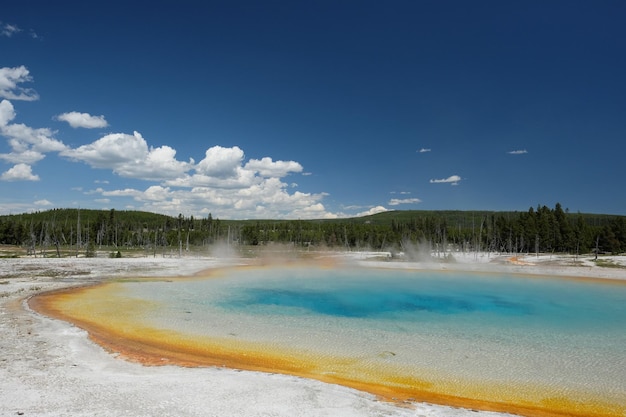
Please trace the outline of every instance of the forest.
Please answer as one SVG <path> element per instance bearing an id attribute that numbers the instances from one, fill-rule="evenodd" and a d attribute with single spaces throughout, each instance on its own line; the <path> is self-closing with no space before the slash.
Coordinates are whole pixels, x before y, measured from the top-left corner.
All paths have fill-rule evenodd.
<path id="1" fill-rule="evenodd" d="M 153 254 L 194 250 L 217 244 L 256 246 L 274 244 L 288 244 L 298 248 L 321 248 L 351 250 L 382 250 L 397 253 L 403 251 L 407 245 L 419 245 L 431 250 L 446 252 L 459 251 L 485 251 L 515 253 L 568 253 L 572 254 L 597 253 L 616 254 L 626 252 L 626 216 L 598 214 L 571 213 L 557 202 L 554 208 L 540 206 L 519 212 L 473 211 L 390 211 L 364 217 L 339 219 L 309 220 L 226 220 L 214 219 L 211 214 L 202 218 L 186 217 L 181 214 L 177 217 L 138 211 L 59 209 L 30 213 L 0 216 L 0 244 L 22 247 L 27 255 L 64 256 L 74 255 L 93 256 L 96 251 L 109 250 L 121 257 L 125 251 L 142 250 Z"/>

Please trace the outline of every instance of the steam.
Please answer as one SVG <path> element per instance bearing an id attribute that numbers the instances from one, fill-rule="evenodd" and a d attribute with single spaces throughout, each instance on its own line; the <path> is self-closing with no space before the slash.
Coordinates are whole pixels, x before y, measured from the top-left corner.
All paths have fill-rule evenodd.
<path id="1" fill-rule="evenodd" d="M 413 242 L 406 239 L 401 242 L 402 251 L 395 256 L 406 259 L 407 261 L 429 263 L 445 261 L 447 262 L 455 260 L 451 253 L 447 253 L 444 248 L 433 250 L 431 243 L 424 241 Z"/>
<path id="2" fill-rule="evenodd" d="M 209 256 L 222 259 L 234 259 L 241 258 L 241 254 L 236 248 L 236 247 L 226 241 L 222 241 L 217 243 L 213 244 L 209 247 Z"/>

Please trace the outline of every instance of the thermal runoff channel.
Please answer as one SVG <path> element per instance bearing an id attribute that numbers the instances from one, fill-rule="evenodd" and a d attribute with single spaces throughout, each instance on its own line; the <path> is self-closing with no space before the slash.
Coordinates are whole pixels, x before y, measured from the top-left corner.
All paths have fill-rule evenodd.
<path id="1" fill-rule="evenodd" d="M 207 276 L 182 279 L 121 281 L 44 297 L 39 302 L 48 313 L 68 319 L 88 329 L 95 340 L 128 357 L 146 363 L 177 363 L 185 365 L 213 365 L 291 374 L 354 387 L 393 400 L 423 401 L 530 415 L 621 416 L 626 413 L 626 331 L 626 284 L 612 281 L 513 275 L 423 271 L 393 268 L 331 267 L 308 265 L 227 268 L 207 272 Z"/>

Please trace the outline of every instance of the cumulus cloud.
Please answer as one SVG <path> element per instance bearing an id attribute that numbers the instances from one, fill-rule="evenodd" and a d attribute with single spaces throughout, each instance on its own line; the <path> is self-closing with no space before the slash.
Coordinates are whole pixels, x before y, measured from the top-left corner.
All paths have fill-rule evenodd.
<path id="1" fill-rule="evenodd" d="M 50 202 L 50 201 L 46 199 L 41 199 L 43 200 L 38 200 L 34 202 L 34 205 L 43 207 L 44 206 L 50 206 L 54 204 Z"/>
<path id="2" fill-rule="evenodd" d="M 196 186 L 215 186 L 225 188 L 233 188 L 248 187 L 259 182 L 264 178 L 280 178 L 292 173 L 302 172 L 303 168 L 297 161 L 274 161 L 269 156 L 261 159 L 252 159 L 243 165 L 244 153 L 239 147 L 226 148 L 219 146 L 214 146 L 206 151 L 205 158 L 199 162 L 195 168 L 196 174 L 183 180 L 177 185 Z"/>
<path id="3" fill-rule="evenodd" d="M 182 162 L 175 159 L 176 151 L 168 145 L 156 148 L 148 147 L 147 143 L 140 133 L 134 131 L 133 135 L 118 133 L 107 135 L 90 144 L 84 145 L 74 149 L 66 149 L 59 154 L 73 160 L 83 162 L 95 168 L 110 169 L 117 174 L 125 177 L 150 180 L 161 180 L 177 178 L 190 168 L 190 163 Z"/>
<path id="4" fill-rule="evenodd" d="M 459 176 L 457 175 L 453 175 L 449 177 L 444 179 L 432 179 L 431 178 L 430 183 L 449 183 L 452 185 L 457 185 L 459 184 L 457 183 L 463 179 Z"/>
<path id="5" fill-rule="evenodd" d="M 237 176 L 238 171 L 241 166 L 244 157 L 244 153 L 239 147 L 235 146 L 231 148 L 227 148 L 220 146 L 214 146 L 206 150 L 205 154 L 205 158 L 198 163 L 195 169 L 199 174 L 212 177 L 225 178 L 231 178 Z"/>
<path id="6" fill-rule="evenodd" d="M 56 116 L 56 120 L 68 122 L 71 127 L 76 128 L 86 128 L 90 129 L 95 128 L 100 128 L 107 127 L 108 123 L 103 115 L 97 116 L 90 115 L 89 113 L 82 113 L 74 111 L 65 113 Z"/>
<path id="7" fill-rule="evenodd" d="M 412 204 L 421 203 L 421 200 L 417 198 L 409 198 L 405 199 L 391 199 L 388 203 L 389 205 L 394 206 L 404 204 Z"/>
<path id="8" fill-rule="evenodd" d="M 290 184 L 281 181 L 282 176 L 302 171 L 302 165 L 293 161 L 275 161 L 271 158 L 253 159 L 245 163 L 243 150 L 236 146 L 230 147 L 214 146 L 206 150 L 204 158 L 196 164 L 191 160 L 187 163 L 175 160 L 176 151 L 166 146 L 155 148 L 150 147 L 140 134 L 136 132 L 132 135 L 120 134 L 110 134 L 90 144 L 63 151 L 61 155 L 76 161 L 81 161 L 95 168 L 109 169 L 121 176 L 160 182 L 143 189 L 130 188 L 107 190 L 101 188 L 85 192 L 90 195 L 98 195 L 103 198 L 129 198 L 138 203 L 132 206 L 144 210 L 173 214 L 193 212 L 214 212 L 229 213 L 236 218 L 320 218 L 331 217 L 321 202 L 325 195 L 291 191 Z"/>
<path id="9" fill-rule="evenodd" d="M 375 206 L 366 211 L 356 214 L 356 217 L 361 217 L 375 214 L 383 212 L 389 211 L 388 209 L 382 206 Z"/>
<path id="10" fill-rule="evenodd" d="M 266 177 L 283 177 L 291 173 L 297 173 L 302 172 L 303 168 L 298 162 L 292 161 L 274 161 L 269 157 L 265 157 L 260 160 L 253 159 L 246 163 L 245 168 L 259 173 L 259 175 Z"/>
<path id="11" fill-rule="evenodd" d="M 325 194 L 316 194 L 296 192 L 289 194 L 289 184 L 281 182 L 279 178 L 263 178 L 257 177 L 256 181 L 244 186 L 230 188 L 210 186 L 197 186 L 190 189 L 175 186 L 153 185 L 143 190 L 131 188 L 116 190 L 104 190 L 100 188 L 87 193 L 99 194 L 105 197 L 132 198 L 142 210 L 164 212 L 172 214 L 188 212 L 192 207 L 196 213 L 225 212 L 236 213 L 237 218 L 322 218 L 333 217 L 326 210 L 321 201 Z"/>
<path id="12" fill-rule="evenodd" d="M 47 128 L 32 128 L 23 124 L 11 123 L 16 115 L 12 103 L 5 99 L 0 102 L 0 134 L 8 139 L 8 143 L 12 150 L 10 153 L 0 154 L 0 159 L 16 164 L 32 164 L 44 158 L 46 153 L 51 152 L 58 152 L 63 150 L 67 147 L 61 142 L 54 138 L 54 132 Z"/>
<path id="13" fill-rule="evenodd" d="M 5 99 L 0 102 L 0 128 L 7 126 L 16 116 L 14 108 L 11 102 Z"/>
<path id="14" fill-rule="evenodd" d="M 255 175 L 253 171 L 244 170 L 242 167 L 237 167 L 231 177 L 221 177 L 202 174 L 185 175 L 175 179 L 165 181 L 164 184 L 168 186 L 177 187 L 193 188 L 200 187 L 209 187 L 219 189 L 240 189 L 249 187 L 262 181 L 262 178 Z"/>
<path id="15" fill-rule="evenodd" d="M 302 167 L 299 163 L 292 161 L 273 161 L 272 158 L 252 159 L 244 164 L 244 152 L 237 146 L 229 148 L 214 145 L 205 152 L 205 157 L 194 168 L 195 173 L 167 181 L 165 185 L 180 187 L 212 187 L 224 189 L 243 189 L 255 186 L 267 179 L 280 178 L 292 173 L 302 171 Z"/>
<path id="16" fill-rule="evenodd" d="M 149 152 L 148 147 L 146 142 L 137 131 L 132 135 L 121 133 L 108 134 L 92 143 L 64 151 L 62 155 L 76 160 L 84 162 L 95 168 L 112 168 L 114 171 L 125 164 L 132 163 L 141 163 L 141 161 Z"/>
<path id="17" fill-rule="evenodd" d="M 19 163 L 21 164 L 17 164 L 5 172 L 0 176 L 0 181 L 39 181 L 39 176 L 32 173 L 32 169 L 31 166 L 23 163 Z"/>
<path id="18" fill-rule="evenodd" d="M 45 155 L 40 152 L 33 151 L 28 149 L 21 152 L 12 152 L 4 154 L 0 154 L 0 158 L 10 163 L 22 163 L 26 164 L 31 165 L 45 158 Z"/>
<path id="19" fill-rule="evenodd" d="M 277 178 L 264 178 L 249 186 L 237 188 L 195 187 L 190 189 L 157 185 L 150 186 L 144 190 L 128 188 L 117 190 L 108 190 L 98 189 L 89 193 L 99 194 L 105 197 L 131 198 L 137 203 L 134 207 L 144 210 L 173 214 L 189 212 L 192 208 L 196 213 L 220 213 L 239 218 L 321 218 L 333 217 L 326 210 L 321 201 L 325 194 L 316 194 L 296 192 L 291 195 L 288 191 L 288 185 L 282 182 Z"/>
<path id="20" fill-rule="evenodd" d="M 431 152 L 431 149 L 429 148 L 421 148 L 421 149 L 417 151 L 420 153 L 424 153 Z"/>
<path id="21" fill-rule="evenodd" d="M 526 154 L 528 153 L 527 150 L 523 149 L 524 150 L 513 150 L 506 153 L 514 155 Z"/>
<path id="22" fill-rule="evenodd" d="M 139 196 L 143 193 L 139 190 L 127 188 L 120 190 L 105 191 L 104 189 L 98 187 L 98 189 L 84 193 L 87 194 L 102 194 L 103 196 L 122 197 L 132 197 L 134 198 Z"/>
<path id="23" fill-rule="evenodd" d="M 54 132 L 47 128 L 32 128 L 22 124 L 12 124 L 2 127 L 2 134 L 10 138 L 9 141 L 14 150 L 22 150 L 31 149 L 35 151 L 44 153 L 51 152 L 59 152 L 65 150 L 66 146 L 60 141 L 53 137 Z"/>
<path id="24" fill-rule="evenodd" d="M 5 98 L 11 100 L 33 101 L 39 99 L 39 95 L 32 89 L 19 87 L 18 84 L 32 81 L 29 70 L 24 66 L 11 68 L 7 67 L 0 68 L 0 98 Z"/>
<path id="25" fill-rule="evenodd" d="M 151 186 L 146 189 L 142 195 L 143 198 L 152 201 L 160 202 L 166 200 L 170 194 L 170 189 L 166 187 L 158 186 L 160 185 L 154 185 L 156 186 Z"/>

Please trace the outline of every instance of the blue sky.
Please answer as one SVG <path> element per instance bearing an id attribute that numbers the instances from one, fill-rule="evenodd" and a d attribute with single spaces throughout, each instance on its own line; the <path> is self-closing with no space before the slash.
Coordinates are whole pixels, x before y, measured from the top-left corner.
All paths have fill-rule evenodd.
<path id="1" fill-rule="evenodd" d="M 348 217 L 387 210 L 520 210 L 558 203 L 572 211 L 626 215 L 626 24 L 626 2 L 618 1 L 177 1 L 5 1 L 0 14 L 0 214 L 56 208 L 133 209 L 227 219 Z"/>

